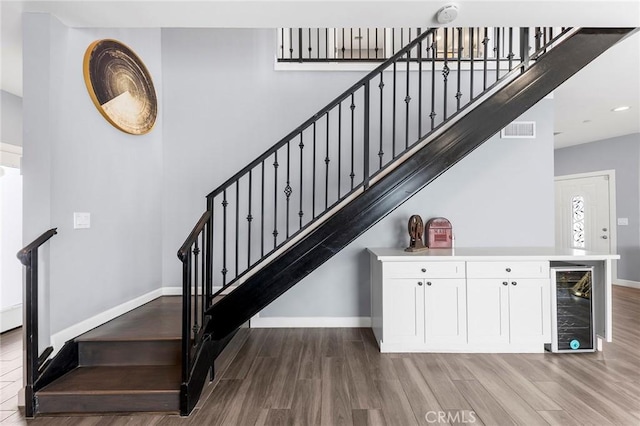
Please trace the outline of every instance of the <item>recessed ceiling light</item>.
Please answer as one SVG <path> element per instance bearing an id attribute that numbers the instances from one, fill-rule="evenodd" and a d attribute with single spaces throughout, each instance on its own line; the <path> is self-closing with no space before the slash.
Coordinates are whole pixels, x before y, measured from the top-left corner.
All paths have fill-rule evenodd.
<path id="1" fill-rule="evenodd" d="M 620 112 L 625 111 L 630 109 L 630 107 L 628 106 L 620 106 L 615 108 L 614 108 L 610 111 L 615 112 Z"/>

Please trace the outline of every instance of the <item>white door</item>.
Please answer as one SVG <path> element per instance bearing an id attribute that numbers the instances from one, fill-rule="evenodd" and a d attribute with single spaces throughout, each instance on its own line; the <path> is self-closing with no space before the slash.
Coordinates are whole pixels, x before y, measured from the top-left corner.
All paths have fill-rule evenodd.
<path id="1" fill-rule="evenodd" d="M 507 281 L 498 279 L 472 279 L 467 279 L 467 304 L 468 342 L 478 346 L 509 342 L 509 307 L 508 300 L 509 290 Z"/>
<path id="2" fill-rule="evenodd" d="M 555 183 L 556 227 L 556 246 L 563 248 L 575 248 L 604 253 L 611 253 L 611 234 L 610 205 L 611 195 L 609 189 L 609 175 L 599 175 L 595 176 L 574 178 L 570 177 L 557 177 Z"/>
<path id="3" fill-rule="evenodd" d="M 509 283 L 509 321 L 510 343 L 538 343 L 541 345 L 550 340 L 550 308 L 549 279 L 511 279 Z"/>
<path id="4" fill-rule="evenodd" d="M 389 279 L 387 287 L 388 292 L 385 295 L 383 311 L 384 311 L 384 331 L 383 339 L 384 343 L 393 343 L 420 344 L 424 344 L 424 281 L 417 279 Z"/>
<path id="5" fill-rule="evenodd" d="M 451 345 L 452 343 L 465 344 L 467 335 L 466 324 L 466 281 L 462 279 L 425 279 L 425 331 L 427 345 Z"/>

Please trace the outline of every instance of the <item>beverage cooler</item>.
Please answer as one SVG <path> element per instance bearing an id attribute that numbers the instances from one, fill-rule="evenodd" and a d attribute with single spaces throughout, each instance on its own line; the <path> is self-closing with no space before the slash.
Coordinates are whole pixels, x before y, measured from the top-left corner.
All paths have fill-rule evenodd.
<path id="1" fill-rule="evenodd" d="M 552 343 L 545 345 L 545 349 L 552 352 L 594 352 L 596 348 L 594 318 L 593 267 L 574 265 L 551 266 L 551 323 Z"/>

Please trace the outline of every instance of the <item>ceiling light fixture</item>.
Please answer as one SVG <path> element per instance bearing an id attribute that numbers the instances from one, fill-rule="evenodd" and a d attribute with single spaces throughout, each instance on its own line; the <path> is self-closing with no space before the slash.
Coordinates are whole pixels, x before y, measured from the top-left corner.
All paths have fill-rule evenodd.
<path id="1" fill-rule="evenodd" d="M 610 111 L 615 112 L 620 112 L 625 111 L 630 109 L 630 107 L 628 106 L 620 106 L 615 108 L 614 108 Z"/>
<path id="2" fill-rule="evenodd" d="M 437 11 L 436 15 L 436 19 L 438 23 L 443 24 L 447 24 L 453 21 L 457 18 L 458 14 L 458 6 L 455 4 L 448 4 Z"/>

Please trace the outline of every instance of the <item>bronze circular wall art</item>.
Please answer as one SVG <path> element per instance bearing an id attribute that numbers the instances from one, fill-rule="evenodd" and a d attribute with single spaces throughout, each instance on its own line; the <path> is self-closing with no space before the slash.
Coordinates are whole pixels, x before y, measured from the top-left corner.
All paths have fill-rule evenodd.
<path id="1" fill-rule="evenodd" d="M 143 62 L 131 49 L 117 40 L 109 39 L 94 41 L 87 49 L 84 58 L 84 79 L 90 95 L 95 105 L 102 115 L 113 125 L 124 132 L 136 135 L 145 134 L 151 130 L 155 122 L 157 114 L 157 98 L 151 77 Z"/>

